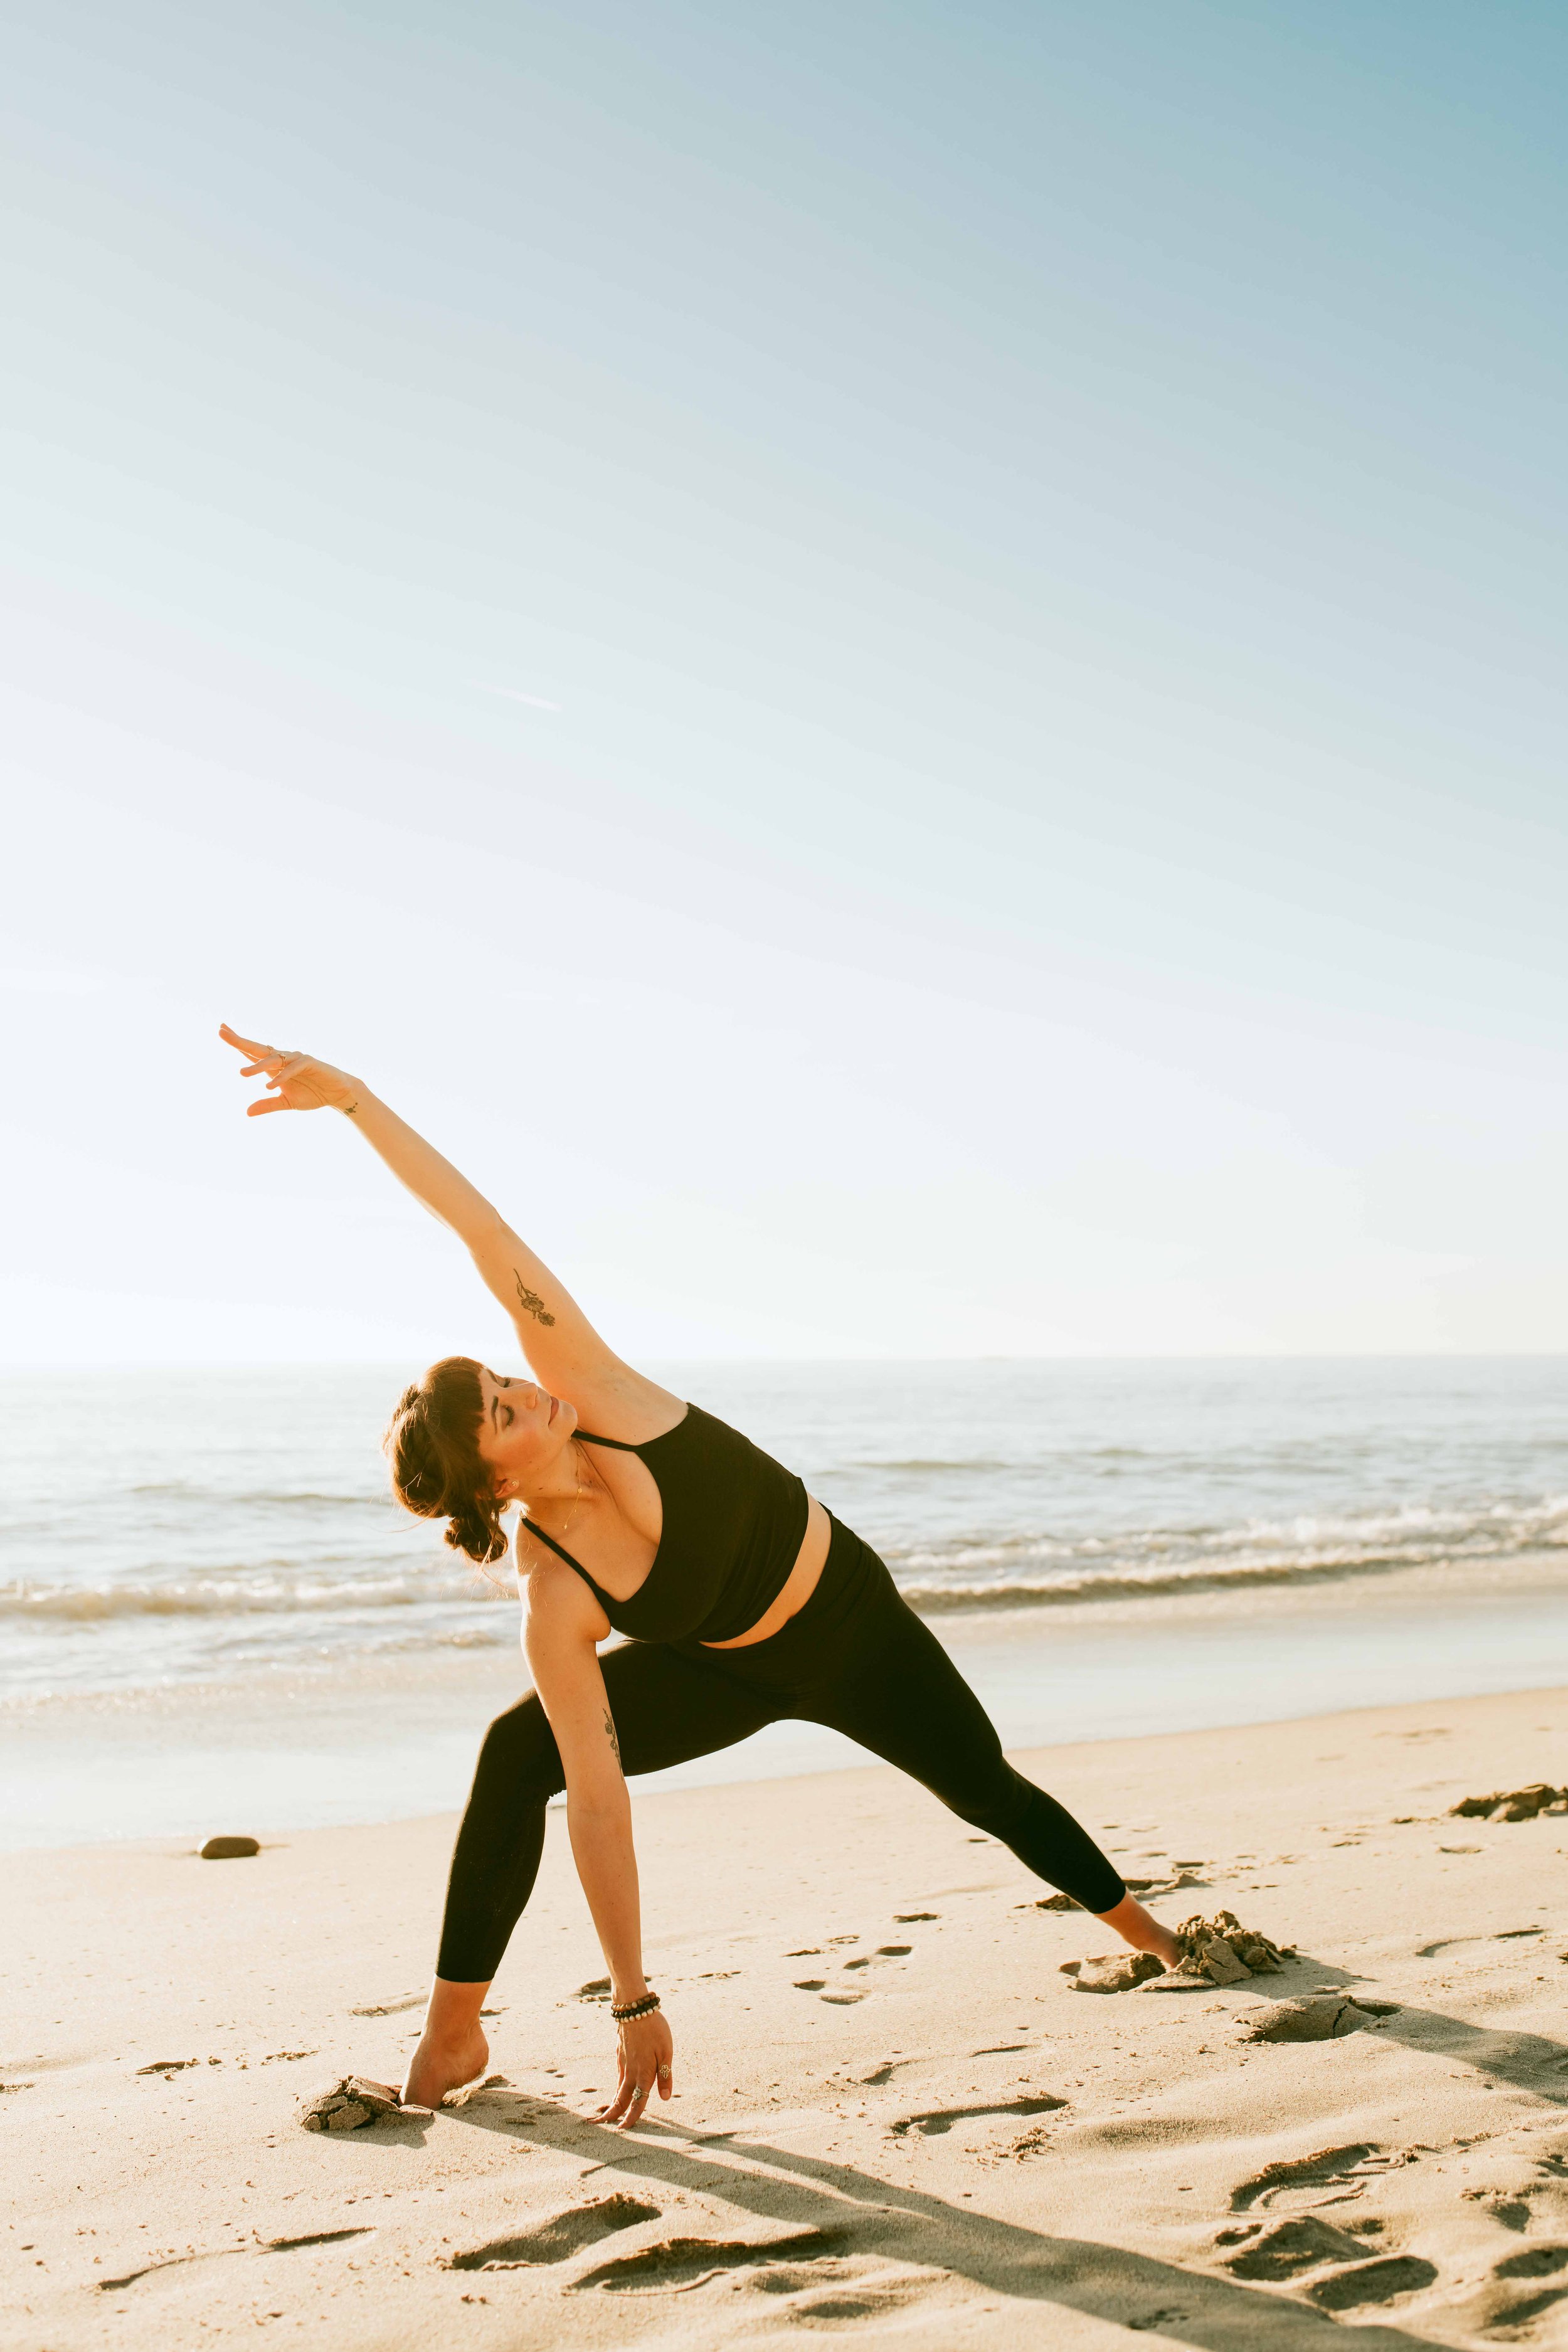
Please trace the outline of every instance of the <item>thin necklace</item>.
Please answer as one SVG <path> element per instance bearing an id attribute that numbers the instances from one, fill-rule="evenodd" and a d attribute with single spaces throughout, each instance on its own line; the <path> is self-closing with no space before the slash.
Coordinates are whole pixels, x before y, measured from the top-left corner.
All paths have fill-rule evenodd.
<path id="1" fill-rule="evenodd" d="M 578 1514 L 584 1491 L 581 1478 L 580 1464 L 574 1451 L 574 1491 L 572 1509 L 558 1541 L 563 1546 Z M 525 1519 L 529 1515 L 530 1507 L 525 1500 L 523 1507 Z"/>
<path id="2" fill-rule="evenodd" d="M 574 1444 L 574 1492 L 573 1508 L 560 1539 L 563 1545 L 566 1537 L 570 1532 L 579 1510 L 584 1492 L 581 1477 L 580 1463 L 575 1454 L 574 1441 L 571 1441 Z"/>

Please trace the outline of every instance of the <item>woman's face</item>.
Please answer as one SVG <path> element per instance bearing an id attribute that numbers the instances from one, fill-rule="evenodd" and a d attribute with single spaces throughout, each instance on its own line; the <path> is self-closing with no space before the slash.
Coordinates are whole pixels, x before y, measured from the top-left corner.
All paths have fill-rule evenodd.
<path id="1" fill-rule="evenodd" d="M 531 1381 L 494 1374 L 487 1368 L 479 1369 L 482 1408 L 479 1442 L 479 1455 L 492 1473 L 497 1495 L 521 1495 L 563 1454 L 578 1423 L 574 1408 Z"/>

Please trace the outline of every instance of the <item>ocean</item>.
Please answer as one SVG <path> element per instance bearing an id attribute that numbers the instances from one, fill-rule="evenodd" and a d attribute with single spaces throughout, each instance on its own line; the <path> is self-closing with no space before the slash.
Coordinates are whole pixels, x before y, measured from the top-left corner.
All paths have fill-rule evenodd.
<path id="1" fill-rule="evenodd" d="M 1562 1570 L 1568 1555 L 1568 1359 L 663 1365 L 657 1375 L 772 1450 L 880 1551 L 907 1595 L 952 1645 L 1015 1742 L 1122 1729 L 1117 1691 L 1157 1697 L 1152 1727 L 1224 1719 L 1286 1714 L 1395 1697 L 1568 1681 Z M 437 1809 L 457 1801 L 479 1727 L 520 1678 L 517 1603 L 392 1504 L 376 1439 L 403 1377 L 386 1367 L 15 1371 L 0 1380 L 0 1774 L 10 1843 L 161 1829 L 196 1796 L 180 1779 L 181 1721 L 195 1727 L 209 1811 L 229 1748 L 253 1756 L 245 1798 L 292 1821 Z M 316 1797 L 257 1723 L 318 1727 L 326 1714 L 349 1739 L 355 1769 Z M 88 1769 L 107 1739 L 133 1782 L 109 1801 Z M 781 1728 L 769 1751 L 786 1769 L 837 1753 Z M 1064 1690 L 1069 1656 L 1102 1694 L 1091 1717 Z M 1364 1688 L 1367 1643 L 1394 1662 Z M 450 1765 L 421 1780 L 433 1738 Z M 406 1769 L 388 1753 L 416 1732 Z"/>

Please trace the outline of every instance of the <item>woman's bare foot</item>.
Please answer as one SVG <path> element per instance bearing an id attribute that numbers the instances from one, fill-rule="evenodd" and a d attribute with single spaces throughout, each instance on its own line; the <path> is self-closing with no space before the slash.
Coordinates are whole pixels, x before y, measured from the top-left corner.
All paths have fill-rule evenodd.
<path id="1" fill-rule="evenodd" d="M 1097 1916 L 1135 1949 L 1151 1953 L 1160 1960 L 1168 1971 L 1183 1958 L 1183 1947 L 1175 1935 L 1159 1922 L 1130 1894 L 1115 1908 Z"/>
<path id="2" fill-rule="evenodd" d="M 433 2038 L 427 2027 L 410 2062 L 402 2092 L 403 2104 L 436 2108 L 447 2092 L 474 2081 L 488 2066 L 489 2048 L 486 2037 L 477 2021 L 460 2040 Z"/>
<path id="3" fill-rule="evenodd" d="M 435 2108 L 447 2093 L 481 2076 L 489 2062 L 489 2045 L 479 2019 L 489 1983 L 458 1983 L 437 1979 L 433 1984 L 422 2036 L 407 2071 L 402 2095 L 405 2104 Z"/>

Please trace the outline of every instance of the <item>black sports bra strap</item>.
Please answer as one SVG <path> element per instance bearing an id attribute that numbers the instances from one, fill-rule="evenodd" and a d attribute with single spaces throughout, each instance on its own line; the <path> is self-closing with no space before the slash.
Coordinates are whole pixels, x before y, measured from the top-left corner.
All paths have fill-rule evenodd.
<path id="1" fill-rule="evenodd" d="M 531 1535 L 542 1542 L 584 1578 L 596 1592 L 599 1589 L 585 1569 L 555 1539 L 525 1515 L 521 1523 Z"/>
<path id="2" fill-rule="evenodd" d="M 641 1450 L 638 1444 L 592 1434 L 579 1429 L 573 1433 L 577 1441 L 637 1454 Z"/>

